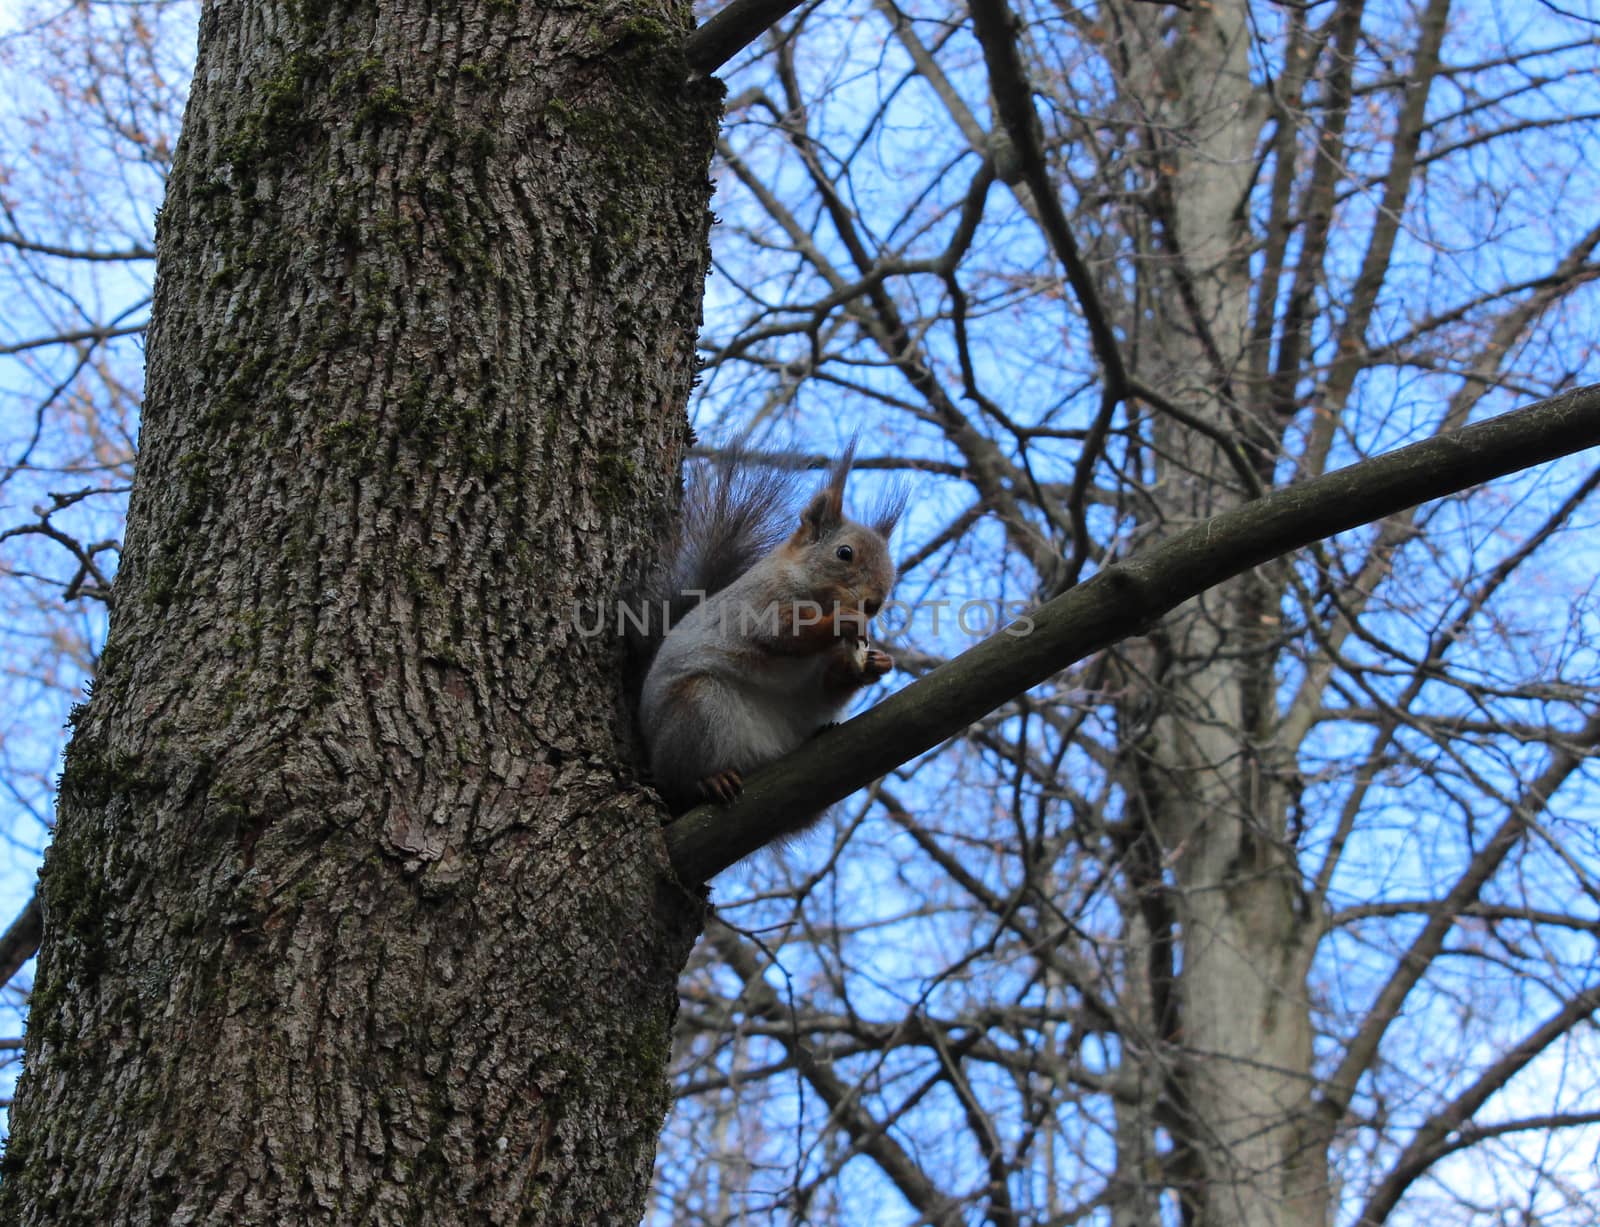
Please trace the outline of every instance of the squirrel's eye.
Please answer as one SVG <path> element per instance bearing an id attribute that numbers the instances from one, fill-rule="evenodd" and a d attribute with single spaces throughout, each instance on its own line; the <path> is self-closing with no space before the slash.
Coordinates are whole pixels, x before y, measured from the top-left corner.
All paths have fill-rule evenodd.
<path id="1" fill-rule="evenodd" d="M 836 557 L 843 561 L 848 562 L 852 561 L 853 557 L 853 550 L 851 546 L 847 545 L 840 545 L 835 551 Z"/>

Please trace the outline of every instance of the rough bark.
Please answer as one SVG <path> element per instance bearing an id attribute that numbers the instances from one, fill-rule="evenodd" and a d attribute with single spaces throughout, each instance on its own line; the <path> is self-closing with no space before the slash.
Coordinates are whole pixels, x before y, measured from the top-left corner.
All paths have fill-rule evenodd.
<path id="1" fill-rule="evenodd" d="M 6 1223 L 636 1223 L 663 1110 L 675 980 L 700 924 L 700 898 L 676 886 L 664 856 L 658 807 L 629 780 L 615 640 L 576 634 L 572 608 L 609 602 L 675 490 L 706 250 L 707 169 L 718 106 L 711 85 L 691 86 L 678 48 L 689 8 L 307 3 L 210 3 L 203 13 L 198 72 L 163 216 L 141 454 L 113 626 L 92 699 L 77 713 L 41 895 L 46 928 L 0 1205 Z"/>

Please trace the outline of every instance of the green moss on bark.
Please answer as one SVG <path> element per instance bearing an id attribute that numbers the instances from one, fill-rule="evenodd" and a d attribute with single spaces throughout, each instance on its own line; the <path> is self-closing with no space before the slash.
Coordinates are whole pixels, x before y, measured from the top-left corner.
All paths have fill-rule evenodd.
<path id="1" fill-rule="evenodd" d="M 324 70 L 324 59 L 307 51 L 289 52 L 279 67 L 260 87 L 257 108 L 245 116 L 233 134 L 222 143 L 221 150 L 230 166 L 242 192 L 249 193 L 260 174 L 279 170 L 295 155 L 316 126 L 310 110 L 311 87 Z"/>

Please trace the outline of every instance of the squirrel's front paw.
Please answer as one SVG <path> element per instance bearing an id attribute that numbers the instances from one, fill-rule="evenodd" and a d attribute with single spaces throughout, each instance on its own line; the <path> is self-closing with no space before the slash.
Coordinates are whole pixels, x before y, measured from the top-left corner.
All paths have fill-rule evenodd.
<path id="1" fill-rule="evenodd" d="M 875 648 L 868 648 L 862 658 L 860 666 L 863 676 L 874 679 L 883 677 L 894 669 L 894 659 L 887 653 Z"/>
<path id="2" fill-rule="evenodd" d="M 731 768 L 702 778 L 697 785 L 697 789 L 704 800 L 730 804 L 735 800 L 743 788 L 742 778 L 738 772 Z"/>

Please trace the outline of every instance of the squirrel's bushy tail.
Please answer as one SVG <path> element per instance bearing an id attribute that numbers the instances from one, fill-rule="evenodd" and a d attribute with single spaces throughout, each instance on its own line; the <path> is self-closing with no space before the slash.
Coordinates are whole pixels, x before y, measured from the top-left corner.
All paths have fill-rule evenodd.
<path id="1" fill-rule="evenodd" d="M 671 580 L 676 593 L 701 592 L 708 596 L 726 587 L 779 546 L 793 529 L 796 479 L 794 473 L 748 461 L 739 455 L 731 455 L 713 464 L 697 466 L 689 476 L 671 564 Z M 686 600 L 685 611 L 697 599 Z"/>
<path id="2" fill-rule="evenodd" d="M 638 627 L 630 627 L 630 648 L 637 668 L 646 669 L 667 632 L 696 605 L 732 583 L 785 540 L 794 527 L 797 474 L 756 460 L 742 451 L 720 453 L 715 460 L 696 464 L 689 470 L 681 512 L 656 564 L 633 602 L 640 615 Z"/>

